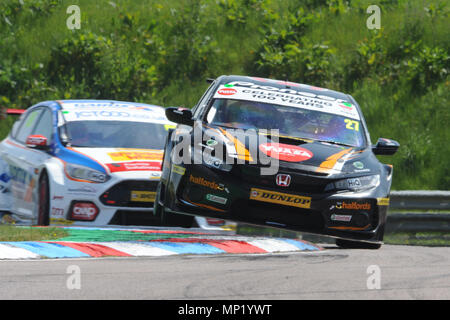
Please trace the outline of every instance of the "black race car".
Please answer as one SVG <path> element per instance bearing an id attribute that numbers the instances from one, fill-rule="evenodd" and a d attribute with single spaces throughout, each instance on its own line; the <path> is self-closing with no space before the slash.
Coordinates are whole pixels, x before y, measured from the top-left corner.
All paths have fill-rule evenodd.
<path id="1" fill-rule="evenodd" d="M 284 81 L 242 76 L 221 76 L 212 83 L 197 105 L 191 110 L 183 108 L 166 108 L 166 115 L 168 119 L 179 124 L 169 135 L 165 147 L 162 175 L 155 202 L 155 213 L 161 216 L 164 223 L 190 227 L 194 215 L 231 220 L 335 237 L 340 247 L 380 248 L 383 238 L 393 170 L 392 166 L 380 163 L 375 155 L 393 155 L 400 147 L 396 141 L 380 138 L 376 145 L 372 145 L 365 121 L 357 103 L 350 95 L 326 89 Z"/>

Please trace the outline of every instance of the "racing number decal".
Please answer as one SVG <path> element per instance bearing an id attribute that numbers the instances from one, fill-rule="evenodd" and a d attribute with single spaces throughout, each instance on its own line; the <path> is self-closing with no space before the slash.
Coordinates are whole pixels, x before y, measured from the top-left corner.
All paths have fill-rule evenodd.
<path id="1" fill-rule="evenodd" d="M 345 118 L 346 127 L 347 129 L 352 130 L 359 131 L 359 122 L 354 120 L 346 119 Z"/>

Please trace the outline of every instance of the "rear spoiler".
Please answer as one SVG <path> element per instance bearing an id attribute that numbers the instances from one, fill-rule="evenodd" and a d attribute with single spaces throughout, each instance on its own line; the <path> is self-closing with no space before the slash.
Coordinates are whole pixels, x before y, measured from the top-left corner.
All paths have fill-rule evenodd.
<path id="1" fill-rule="evenodd" d="M 21 115 L 27 110 L 25 109 L 9 109 L 2 107 L 0 107 L 0 120 L 7 119 L 5 118 L 9 115 L 16 115 L 20 116 Z"/>

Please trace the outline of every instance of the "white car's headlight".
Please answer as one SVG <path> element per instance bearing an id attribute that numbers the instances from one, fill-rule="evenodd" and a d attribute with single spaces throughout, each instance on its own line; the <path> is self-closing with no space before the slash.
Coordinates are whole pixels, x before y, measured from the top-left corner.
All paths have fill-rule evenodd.
<path id="1" fill-rule="evenodd" d="M 372 175 L 370 176 L 366 176 L 339 180 L 333 183 L 328 184 L 325 190 L 328 191 L 335 190 L 340 191 L 344 190 L 357 191 L 361 191 L 377 187 L 380 183 L 380 175 Z"/>
<path id="2" fill-rule="evenodd" d="M 110 177 L 108 175 L 93 169 L 86 167 L 78 165 L 66 163 L 66 171 L 69 176 L 75 179 L 84 180 L 93 182 L 98 183 L 103 183 L 109 180 Z"/>

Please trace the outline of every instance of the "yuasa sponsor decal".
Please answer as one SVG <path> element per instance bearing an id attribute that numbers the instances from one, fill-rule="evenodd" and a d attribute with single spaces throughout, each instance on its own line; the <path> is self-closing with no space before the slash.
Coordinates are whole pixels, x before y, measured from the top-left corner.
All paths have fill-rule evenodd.
<path id="1" fill-rule="evenodd" d="M 117 163 L 107 164 L 107 166 L 112 173 L 114 172 L 135 171 L 160 171 L 161 169 L 161 162 L 157 161 L 152 161 L 154 162 L 131 162 Z"/>
<path id="2" fill-rule="evenodd" d="M 371 208 L 371 204 L 369 203 L 359 203 L 354 201 L 352 202 L 348 202 L 342 201 L 344 202 L 340 202 L 336 203 L 335 208 L 341 210 L 339 209 L 354 210 L 370 210 Z"/>
<path id="3" fill-rule="evenodd" d="M 284 144 L 272 143 L 268 143 L 259 145 L 259 149 L 267 155 L 274 158 L 284 161 L 293 162 L 299 162 L 311 159 L 313 157 L 313 153 L 310 151 L 301 147 Z"/>
<path id="4" fill-rule="evenodd" d="M 228 96 L 233 95 L 237 93 L 237 90 L 232 88 L 223 88 L 217 91 L 218 94 Z"/>
<path id="5" fill-rule="evenodd" d="M 309 209 L 311 205 L 311 197 L 308 197 L 283 193 L 275 192 L 256 188 L 252 188 L 250 194 L 250 199 L 253 200 L 259 201 L 279 204 L 296 207 Z"/>

